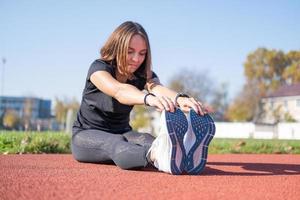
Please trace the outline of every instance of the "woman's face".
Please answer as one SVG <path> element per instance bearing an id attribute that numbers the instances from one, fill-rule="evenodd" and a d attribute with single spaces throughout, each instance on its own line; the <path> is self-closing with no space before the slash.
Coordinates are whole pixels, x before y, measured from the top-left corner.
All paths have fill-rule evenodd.
<path id="1" fill-rule="evenodd" d="M 144 60 L 146 55 L 147 51 L 146 43 L 143 37 L 137 34 L 130 39 L 127 58 L 127 68 L 130 73 L 133 73 L 140 67 Z"/>

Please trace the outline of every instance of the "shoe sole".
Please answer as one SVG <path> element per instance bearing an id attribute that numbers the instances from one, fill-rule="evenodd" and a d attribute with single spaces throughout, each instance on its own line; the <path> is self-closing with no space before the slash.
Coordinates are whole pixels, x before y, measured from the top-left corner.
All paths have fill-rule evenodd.
<path id="1" fill-rule="evenodd" d="M 185 155 L 186 157 L 185 149 L 183 144 L 183 140 L 184 136 L 188 129 L 188 122 L 185 115 L 184 114 L 180 109 L 176 109 L 175 113 L 169 112 L 165 112 L 166 119 L 168 132 L 172 145 L 171 160 L 171 164 L 170 162 L 171 168 L 171 173 L 177 175 L 181 174 L 183 171 L 185 167 Z M 180 154 L 180 150 L 181 152 L 181 157 Z"/>
<path id="2" fill-rule="evenodd" d="M 193 110 L 191 110 L 189 114 L 190 119 L 193 132 L 195 135 L 196 140 L 189 152 L 186 159 L 186 169 L 189 174 L 195 175 L 200 174 L 203 170 L 206 164 L 207 157 L 208 151 L 208 147 L 215 134 L 215 125 L 213 120 L 207 113 L 203 116 L 199 115 Z M 198 154 L 198 155 L 195 155 L 195 153 Z M 198 157 L 199 154 L 200 157 Z M 195 162 L 196 159 L 196 164 Z"/>

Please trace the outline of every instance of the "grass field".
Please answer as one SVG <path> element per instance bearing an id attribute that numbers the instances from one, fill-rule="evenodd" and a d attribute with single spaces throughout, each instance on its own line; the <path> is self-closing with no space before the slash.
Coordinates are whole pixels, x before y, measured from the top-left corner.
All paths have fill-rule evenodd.
<path id="1" fill-rule="evenodd" d="M 5 131 L 1 131 L 0 136 L 0 154 L 15 154 L 32 153 L 36 154 L 41 153 L 71 153 L 70 146 L 70 141 L 71 135 L 61 132 L 25 132 Z"/>
<path id="2" fill-rule="evenodd" d="M 300 154 L 300 141 L 298 140 L 269 140 L 247 139 L 224 139 L 214 138 L 209 147 L 209 153 L 216 154 L 236 153 L 259 154 Z"/>
<path id="3" fill-rule="evenodd" d="M 0 131 L 0 154 L 18 154 L 31 153 L 35 154 L 44 153 L 71 153 L 70 145 L 71 135 L 63 132 L 26 132 L 4 131 Z M 292 140 L 268 140 L 246 139 L 220 139 L 214 138 L 209 147 L 209 153 L 214 154 L 238 153 L 257 154 L 300 154 L 300 141 Z"/>

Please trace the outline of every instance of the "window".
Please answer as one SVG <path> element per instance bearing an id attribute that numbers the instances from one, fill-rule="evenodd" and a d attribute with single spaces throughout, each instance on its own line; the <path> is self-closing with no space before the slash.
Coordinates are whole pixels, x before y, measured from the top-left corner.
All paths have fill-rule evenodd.
<path id="1" fill-rule="evenodd" d="M 296 106 L 299 107 L 300 107 L 300 99 L 297 99 L 296 102 Z"/>
<path id="2" fill-rule="evenodd" d="M 271 108 L 272 110 L 274 106 L 274 102 L 272 100 L 270 104 Z"/>
<path id="3" fill-rule="evenodd" d="M 284 102 L 284 106 L 285 110 L 288 110 L 288 101 L 286 99 Z"/>

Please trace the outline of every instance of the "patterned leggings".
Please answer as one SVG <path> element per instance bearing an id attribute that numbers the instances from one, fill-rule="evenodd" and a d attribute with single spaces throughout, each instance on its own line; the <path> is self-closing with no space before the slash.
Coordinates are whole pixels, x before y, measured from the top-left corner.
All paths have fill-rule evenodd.
<path id="1" fill-rule="evenodd" d="M 149 134 L 145 133 L 141 133 L 134 131 L 129 131 L 122 134 L 114 134 L 107 132 L 99 130 L 92 129 L 88 130 L 73 130 L 73 134 L 71 144 L 72 152 L 73 156 L 76 160 L 80 162 L 99 163 L 111 163 L 112 161 L 118 166 L 123 169 L 127 169 L 140 168 L 145 167 L 148 163 L 146 155 L 151 145 L 155 138 Z"/>

